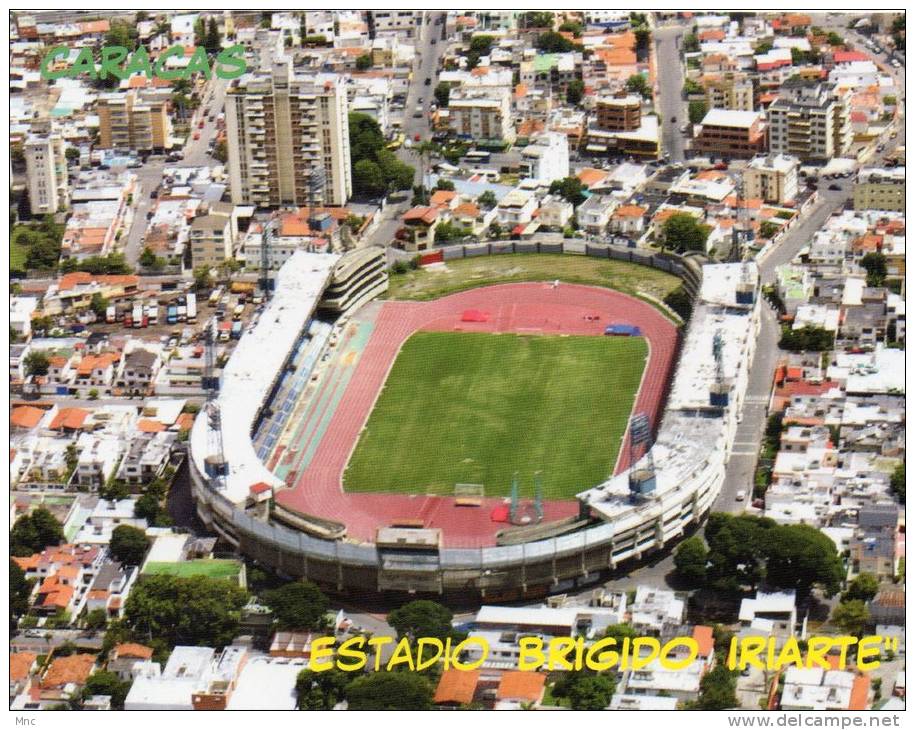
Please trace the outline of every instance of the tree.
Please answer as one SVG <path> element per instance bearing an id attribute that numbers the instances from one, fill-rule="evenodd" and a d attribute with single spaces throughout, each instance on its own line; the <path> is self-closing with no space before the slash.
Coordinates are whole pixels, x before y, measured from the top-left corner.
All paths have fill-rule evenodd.
<path id="1" fill-rule="evenodd" d="M 273 611 L 281 629 L 288 630 L 319 630 L 325 628 L 327 622 L 326 617 L 330 602 L 315 584 L 307 581 L 296 581 L 264 593 L 263 600 Z"/>
<path id="2" fill-rule="evenodd" d="M 84 700 L 95 695 L 106 695 L 111 697 L 111 704 L 113 709 L 121 710 L 132 683 L 122 681 L 118 675 L 109 671 L 98 671 L 90 676 L 83 687 L 82 696 Z"/>
<path id="3" fill-rule="evenodd" d="M 633 74 L 626 81 L 625 87 L 628 92 L 640 95 L 644 98 L 651 98 L 651 88 L 643 74 Z"/>
<path id="4" fill-rule="evenodd" d="M 807 595 L 815 584 L 819 584 L 828 596 L 836 595 L 845 573 L 834 542 L 827 536 L 811 525 L 777 525 L 768 532 L 764 552 L 766 559 L 766 582 L 777 588 L 794 589 L 800 597 Z"/>
<path id="5" fill-rule="evenodd" d="M 684 287 L 681 285 L 675 289 L 668 293 L 664 298 L 664 303 L 676 312 L 684 321 L 690 318 L 692 310 L 692 299 Z"/>
<path id="6" fill-rule="evenodd" d="M 215 17 L 210 16 L 204 44 L 208 54 L 216 54 L 221 50 L 222 42 Z"/>
<path id="7" fill-rule="evenodd" d="M 358 71 L 363 71 L 367 70 L 372 67 L 372 58 L 371 54 L 363 54 L 357 57 L 355 64 Z"/>
<path id="8" fill-rule="evenodd" d="M 890 485 L 893 490 L 902 504 L 905 504 L 905 465 L 903 461 L 895 469 L 890 480 Z"/>
<path id="9" fill-rule="evenodd" d="M 65 152 L 65 157 L 68 162 L 71 162 L 79 159 L 80 155 L 79 149 L 74 147 L 68 147 Z"/>
<path id="10" fill-rule="evenodd" d="M 497 200 L 495 194 L 492 190 L 486 190 L 477 197 L 477 202 L 479 206 L 488 209 L 496 207 L 498 201 Z"/>
<path id="11" fill-rule="evenodd" d="M 575 50 L 576 46 L 573 42 L 559 33 L 553 31 L 549 31 L 539 35 L 535 41 L 534 45 L 541 53 L 566 53 Z"/>
<path id="12" fill-rule="evenodd" d="M 840 600 L 844 602 L 855 600 L 867 602 L 874 598 L 879 589 L 879 581 L 875 575 L 868 573 L 862 573 L 855 578 L 848 586 L 847 590 L 842 596 Z"/>
<path id="13" fill-rule="evenodd" d="M 568 83 L 566 98 L 567 103 L 571 105 L 577 105 L 583 98 L 585 89 L 583 81 L 579 79 L 574 79 Z"/>
<path id="14" fill-rule="evenodd" d="M 355 163 L 352 169 L 352 185 L 354 194 L 369 197 L 376 197 L 382 195 L 386 190 L 385 180 L 381 169 L 377 163 L 368 159 L 364 159 Z"/>
<path id="15" fill-rule="evenodd" d="M 27 375 L 34 376 L 42 376 L 47 375 L 50 367 L 50 361 L 48 356 L 44 351 L 36 350 L 32 350 L 26 356 L 24 360 L 25 371 Z"/>
<path id="16" fill-rule="evenodd" d="M 440 108 L 447 108 L 449 102 L 451 85 L 447 82 L 439 82 L 436 86 L 433 93 L 437 103 Z"/>
<path id="17" fill-rule="evenodd" d="M 620 623 L 608 626 L 603 635 L 607 638 L 612 638 L 616 640 L 618 646 L 623 640 L 627 638 L 631 640 L 637 638 L 638 634 L 632 626 L 631 624 Z"/>
<path id="18" fill-rule="evenodd" d="M 836 32 L 832 31 L 827 35 L 827 41 L 830 46 L 844 46 L 845 42 L 843 38 Z"/>
<path id="19" fill-rule="evenodd" d="M 199 292 L 209 290 L 213 287 L 214 283 L 210 267 L 206 265 L 202 265 L 194 267 L 193 271 L 195 291 Z"/>
<path id="20" fill-rule="evenodd" d="M 745 586 L 755 587 L 765 576 L 765 547 L 767 543 L 766 533 L 775 527 L 775 522 L 769 518 L 763 518 L 750 515 L 733 516 L 725 513 L 712 513 L 706 523 L 705 536 L 709 549 L 707 573 L 712 585 L 722 590 L 733 591 Z"/>
<path id="21" fill-rule="evenodd" d="M 382 710 L 413 711 L 428 710 L 432 707 L 433 688 L 430 682 L 421 674 L 409 672 L 379 672 L 359 677 L 349 684 L 345 691 L 349 710 Z"/>
<path id="22" fill-rule="evenodd" d="M 143 530 L 129 525 L 120 525 L 113 530 L 109 547 L 112 554 L 117 560 L 127 565 L 136 566 L 141 564 L 149 547 L 149 541 Z"/>
<path id="23" fill-rule="evenodd" d="M 797 352 L 808 351 L 827 351 L 833 349 L 835 334 L 823 328 L 811 325 L 806 325 L 798 329 L 785 329 L 779 342 L 779 347 L 784 350 Z"/>
<path id="24" fill-rule="evenodd" d="M 833 623 L 846 634 L 860 637 L 865 631 L 870 620 L 870 613 L 865 603 L 861 600 L 849 600 L 851 601 L 842 602 L 834 609 L 831 618 Z"/>
<path id="25" fill-rule="evenodd" d="M 397 631 L 398 637 L 409 637 L 413 638 L 428 637 L 438 638 L 443 640 L 455 633 L 451 624 L 453 614 L 451 610 L 439 603 L 429 600 L 418 600 L 403 605 L 390 612 L 386 621 Z"/>
<path id="26" fill-rule="evenodd" d="M 861 257 L 860 264 L 867 273 L 866 282 L 869 287 L 879 287 L 883 286 L 887 273 L 886 256 L 880 252 L 870 252 Z"/>
<path id="27" fill-rule="evenodd" d="M 97 318 L 102 319 L 106 316 L 106 312 L 109 302 L 101 293 L 97 292 L 91 297 L 90 308 L 96 316 Z"/>
<path id="28" fill-rule="evenodd" d="M 767 240 L 770 240 L 782 227 L 771 221 L 763 221 L 760 225 L 759 234 L 760 238 Z"/>
<path id="29" fill-rule="evenodd" d="M 711 671 L 704 675 L 700 683 L 700 697 L 696 704 L 696 709 L 703 710 L 723 710 L 737 707 L 739 703 L 736 693 L 736 682 L 735 673 L 728 670 L 724 663 L 719 663 Z"/>
<path id="30" fill-rule="evenodd" d="M 683 88 L 683 94 L 686 95 L 704 94 L 704 89 L 699 83 L 692 79 L 686 79 Z"/>
<path id="31" fill-rule="evenodd" d="M 331 710 L 345 698 L 346 687 L 356 678 L 353 672 L 347 672 L 335 668 L 322 672 L 316 672 L 304 668 L 297 676 L 295 688 L 297 700 L 297 709 L 302 710 Z"/>
<path id="32" fill-rule="evenodd" d="M 411 166 L 401 162 L 392 150 L 384 149 L 379 149 L 376 154 L 376 160 L 381 170 L 383 178 L 387 181 L 387 187 L 396 190 L 407 190 L 411 188 L 415 174 L 415 169 Z"/>
<path id="33" fill-rule="evenodd" d="M 444 178 L 440 178 L 436 183 L 433 189 L 435 191 L 455 191 L 455 186 L 453 182 Z"/>
<path id="34" fill-rule="evenodd" d="M 682 46 L 684 53 L 695 53 L 700 51 L 700 43 L 698 38 L 695 33 L 690 33 L 683 37 Z"/>
<path id="35" fill-rule="evenodd" d="M 530 11 L 522 14 L 519 20 L 519 27 L 524 29 L 531 28 L 552 28 L 554 21 L 554 13 L 547 11 Z"/>
<path id="36" fill-rule="evenodd" d="M 705 117 L 708 111 L 706 101 L 694 100 L 689 102 L 688 107 L 688 115 L 689 121 L 693 124 L 700 124 Z"/>
<path id="37" fill-rule="evenodd" d="M 9 567 L 10 626 L 14 627 L 20 617 L 27 613 L 29 608 L 29 601 L 32 589 L 32 583 L 26 579 L 25 573 L 16 562 L 10 558 Z"/>
<path id="38" fill-rule="evenodd" d="M 678 546 L 674 558 L 674 562 L 678 575 L 691 586 L 700 586 L 704 584 L 707 576 L 707 571 L 709 552 L 703 540 L 697 536 L 693 536 L 684 541 Z"/>
<path id="39" fill-rule="evenodd" d="M 30 514 L 24 515 L 16 521 L 10 533 L 10 554 L 17 556 L 27 556 L 43 550 L 47 547 L 61 544 L 65 538 L 62 526 L 50 511 L 43 507 L 39 507 Z"/>
<path id="40" fill-rule="evenodd" d="M 550 194 L 557 194 L 577 207 L 586 199 L 583 186 L 580 180 L 575 176 L 570 176 L 563 179 L 553 181 L 550 185 L 549 190 Z"/>
<path id="41" fill-rule="evenodd" d="M 351 159 L 353 164 L 364 159 L 374 160 L 376 151 L 384 147 L 385 142 L 383 135 L 377 121 L 368 115 L 355 112 L 348 115 Z"/>
<path id="42" fill-rule="evenodd" d="M 136 637 L 156 637 L 170 647 L 178 645 L 222 647 L 230 643 L 238 633 L 239 612 L 248 600 L 246 591 L 230 580 L 197 576 L 188 578 L 166 575 L 152 575 L 137 583 L 129 595 L 125 607 L 125 623 Z"/>
<path id="43" fill-rule="evenodd" d="M 565 21 L 559 26 L 558 31 L 561 32 L 572 33 L 575 38 L 580 38 L 584 29 L 581 23 L 570 21 Z"/>
<path id="44" fill-rule="evenodd" d="M 593 711 L 606 709 L 609 705 L 616 687 L 615 682 L 611 675 L 605 674 L 576 673 L 580 675 L 567 687 L 566 694 L 572 710 L 588 710 Z"/>
<path id="45" fill-rule="evenodd" d="M 104 629 L 107 624 L 107 614 L 105 610 L 101 608 L 88 612 L 85 618 L 85 625 L 87 629 L 94 630 Z"/>
<path id="46" fill-rule="evenodd" d="M 691 215 L 683 213 L 677 213 L 666 220 L 662 227 L 662 239 L 666 247 L 678 252 L 689 251 L 697 251 L 704 252 L 706 244 L 711 228 L 701 223 Z"/>

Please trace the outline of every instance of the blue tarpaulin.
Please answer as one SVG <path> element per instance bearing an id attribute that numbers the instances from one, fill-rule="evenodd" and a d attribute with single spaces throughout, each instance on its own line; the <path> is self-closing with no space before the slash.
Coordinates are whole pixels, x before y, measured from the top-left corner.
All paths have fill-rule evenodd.
<path id="1" fill-rule="evenodd" d="M 606 335 L 623 336 L 640 336 L 641 332 L 639 327 L 633 325 L 623 324 L 611 324 L 605 328 L 604 333 Z"/>

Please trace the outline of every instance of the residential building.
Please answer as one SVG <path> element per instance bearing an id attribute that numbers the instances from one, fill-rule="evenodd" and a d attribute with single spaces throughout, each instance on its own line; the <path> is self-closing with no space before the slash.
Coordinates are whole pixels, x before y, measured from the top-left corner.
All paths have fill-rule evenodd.
<path id="1" fill-rule="evenodd" d="M 30 209 L 32 215 L 37 216 L 56 213 L 68 207 L 70 202 L 68 175 L 64 141 L 61 135 L 54 133 L 42 135 L 32 135 L 27 138 L 24 148 Z"/>
<path id="2" fill-rule="evenodd" d="M 641 98 L 634 95 L 622 95 L 620 96 L 607 96 L 598 98 L 595 103 L 596 126 L 601 129 L 613 131 L 630 131 L 637 130 L 641 125 Z"/>
<path id="3" fill-rule="evenodd" d="M 352 191 L 349 148 L 348 106 L 344 77 L 331 74 L 294 75 L 290 58 L 282 58 L 274 62 L 269 73 L 259 72 L 246 75 L 233 81 L 227 93 L 226 113 L 231 199 L 234 204 L 266 207 L 283 205 L 344 206 Z"/>
<path id="4" fill-rule="evenodd" d="M 423 19 L 414 10 L 385 10 L 379 11 L 371 10 L 366 12 L 370 36 L 374 39 L 380 35 L 393 34 L 399 34 L 409 38 L 414 37 L 417 26 L 417 18 Z"/>
<path id="5" fill-rule="evenodd" d="M 171 148 L 172 131 L 168 107 L 171 95 L 168 89 L 146 90 L 130 89 L 124 92 L 104 94 L 99 97 L 97 104 L 97 111 L 99 119 L 99 147 L 103 149 L 112 149 L 142 152 L 167 150 Z"/>
<path id="6" fill-rule="evenodd" d="M 192 266 L 217 267 L 233 256 L 237 223 L 234 217 L 234 205 L 216 202 L 208 205 L 203 214 L 195 217 L 190 226 L 190 244 Z"/>
<path id="7" fill-rule="evenodd" d="M 558 195 L 551 194 L 546 196 L 540 201 L 539 214 L 540 226 L 562 230 L 571 219 L 574 213 L 574 207 L 571 202 Z"/>
<path id="8" fill-rule="evenodd" d="M 766 114 L 769 130 L 769 149 L 771 153 L 792 155 L 804 160 L 821 160 L 843 156 L 851 144 L 851 126 L 846 102 L 841 94 L 828 84 L 797 78 L 790 78 L 781 85 L 778 98 L 768 107 Z"/>
<path id="9" fill-rule="evenodd" d="M 859 171 L 853 193 L 855 210 L 871 210 L 905 212 L 905 167 L 895 167 L 893 168 L 864 168 Z"/>
<path id="10" fill-rule="evenodd" d="M 794 591 L 789 591 L 777 593 L 765 593 L 758 590 L 755 598 L 748 598 L 742 599 L 739 613 L 739 620 L 742 628 L 769 635 L 785 638 L 795 636 L 798 619 L 796 605 L 796 597 Z"/>
<path id="11" fill-rule="evenodd" d="M 587 233 L 600 236 L 607 232 L 613 212 L 619 205 L 619 200 L 613 196 L 605 195 L 592 195 L 577 207 L 577 215 L 579 226 Z"/>
<path id="12" fill-rule="evenodd" d="M 566 135 L 556 132 L 547 132 L 536 135 L 522 151 L 521 168 L 521 175 L 534 180 L 545 185 L 569 175 L 569 158 L 568 139 Z"/>
<path id="13" fill-rule="evenodd" d="M 144 663 L 150 661 L 153 655 L 153 648 L 135 643 L 122 643 L 115 646 L 111 651 L 108 658 L 107 670 L 118 675 L 122 681 L 131 681 L 135 675 L 135 666 L 139 663 Z"/>
<path id="14" fill-rule="evenodd" d="M 750 112 L 754 110 L 754 86 L 747 73 L 733 72 L 726 72 L 718 74 L 707 74 L 700 79 L 700 83 L 704 89 L 706 105 L 708 109 L 725 109 Z"/>
<path id="15" fill-rule="evenodd" d="M 479 87 L 465 86 L 451 90 L 448 107 L 449 115 L 449 126 L 452 132 L 458 135 L 464 135 L 478 142 L 514 142 L 515 132 L 512 124 L 511 107 L 511 91 L 506 87 Z"/>
<path id="16" fill-rule="evenodd" d="M 787 202 L 795 200 L 798 192 L 797 180 L 799 164 L 797 158 L 785 155 L 777 154 L 752 159 L 743 173 L 743 180 L 744 186 L 743 195 L 745 199 L 761 199 L 765 202 L 781 205 Z"/>
<path id="17" fill-rule="evenodd" d="M 702 154 L 720 157 L 752 157 L 766 150 L 766 126 L 763 114 L 759 112 L 712 109 L 705 116 L 697 131 L 694 142 L 694 148 Z"/>
<path id="18" fill-rule="evenodd" d="M 161 362 L 158 353 L 146 349 L 136 348 L 124 356 L 118 373 L 115 380 L 115 385 L 132 395 L 145 395 L 150 394 Z"/>
<path id="19" fill-rule="evenodd" d="M 417 206 L 406 212 L 403 217 L 404 228 L 398 234 L 398 239 L 403 242 L 405 250 L 413 252 L 426 250 L 432 247 L 435 241 L 435 231 L 439 223 L 438 211 L 435 207 Z"/>
<path id="20" fill-rule="evenodd" d="M 857 675 L 849 671 L 827 670 L 818 667 L 804 668 L 791 666 L 785 672 L 783 689 L 781 695 L 780 709 L 784 711 L 813 711 L 866 710 L 869 704 L 870 678 L 865 675 Z"/>

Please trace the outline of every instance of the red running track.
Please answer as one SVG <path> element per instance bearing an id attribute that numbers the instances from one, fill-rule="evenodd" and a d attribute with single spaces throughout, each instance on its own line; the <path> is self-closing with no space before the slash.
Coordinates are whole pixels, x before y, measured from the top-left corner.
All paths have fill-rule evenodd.
<path id="1" fill-rule="evenodd" d="M 603 288 L 571 284 L 529 283 L 498 285 L 474 289 L 427 302 L 385 302 L 375 322 L 375 327 L 343 396 L 308 467 L 298 477 L 293 488 L 276 493 L 279 503 L 303 513 L 345 522 L 349 538 L 373 542 L 377 528 L 405 520 L 421 520 L 426 527 L 443 529 L 443 543 L 450 547 L 478 547 L 494 545 L 496 533 L 507 525 L 491 521 L 489 512 L 505 498 L 486 498 L 481 507 L 458 507 L 452 497 L 374 493 L 344 493 L 342 486 L 342 474 L 392 365 L 404 341 L 416 330 L 601 335 L 609 323 L 624 323 L 638 326 L 650 344 L 650 356 L 634 408 L 649 414 L 654 429 L 661 415 L 666 385 L 674 363 L 677 341 L 677 328 L 654 307 L 636 298 Z M 573 501 L 545 501 L 543 518 L 548 522 L 577 514 L 579 504 Z M 487 313 L 487 322 L 461 322 L 461 314 L 471 308 Z M 623 448 L 617 464 L 617 472 L 627 467 L 628 449 Z M 596 314 L 599 319 L 585 319 Z"/>

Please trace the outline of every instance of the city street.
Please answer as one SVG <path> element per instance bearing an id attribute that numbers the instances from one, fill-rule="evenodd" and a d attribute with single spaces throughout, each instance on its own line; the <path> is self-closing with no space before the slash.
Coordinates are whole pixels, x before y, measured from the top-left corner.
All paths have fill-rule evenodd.
<path id="1" fill-rule="evenodd" d="M 661 116 L 662 140 L 662 153 L 668 155 L 671 162 L 682 162 L 685 157 L 684 135 L 678 130 L 680 126 L 688 121 L 686 107 L 682 98 L 682 90 L 684 83 L 684 73 L 680 45 L 686 30 L 680 26 L 663 26 L 655 29 L 653 35 L 657 49 L 657 66 L 658 88 L 656 96 L 657 111 Z"/>

